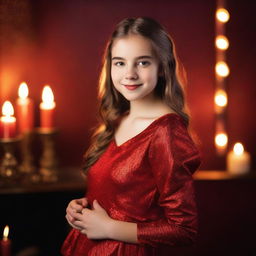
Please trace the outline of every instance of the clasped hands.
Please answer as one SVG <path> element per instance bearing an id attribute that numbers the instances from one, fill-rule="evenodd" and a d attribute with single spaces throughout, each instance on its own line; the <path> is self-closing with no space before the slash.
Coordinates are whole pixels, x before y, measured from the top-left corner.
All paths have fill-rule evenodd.
<path id="1" fill-rule="evenodd" d="M 87 198 L 81 198 L 79 199 L 75 199 L 70 202 L 66 210 L 66 218 L 69 224 L 74 228 L 78 230 L 83 234 L 84 234 L 90 239 L 105 239 L 109 238 L 109 233 L 111 225 L 112 218 L 110 218 L 105 209 L 101 207 L 97 200 L 93 200 L 93 209 L 87 209 L 88 203 Z"/>

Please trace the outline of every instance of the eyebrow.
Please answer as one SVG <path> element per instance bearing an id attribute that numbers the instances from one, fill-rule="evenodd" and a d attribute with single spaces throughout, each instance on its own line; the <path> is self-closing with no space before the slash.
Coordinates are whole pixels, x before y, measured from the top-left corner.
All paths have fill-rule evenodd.
<path id="1" fill-rule="evenodd" d="M 139 56 L 135 58 L 136 60 L 143 59 L 153 59 L 153 57 L 151 56 L 146 55 L 144 56 Z M 125 60 L 125 58 L 119 57 L 113 57 L 112 60 Z"/>

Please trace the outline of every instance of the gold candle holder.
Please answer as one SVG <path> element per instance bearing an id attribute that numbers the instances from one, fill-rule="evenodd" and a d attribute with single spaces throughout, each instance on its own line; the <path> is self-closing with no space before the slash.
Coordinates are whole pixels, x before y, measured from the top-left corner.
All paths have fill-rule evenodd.
<path id="1" fill-rule="evenodd" d="M 34 139 L 34 133 L 32 132 L 27 132 L 22 134 L 21 148 L 21 155 L 22 161 L 19 169 L 21 173 L 28 174 L 35 172 L 36 168 L 34 164 L 34 158 L 31 152 L 32 143 Z"/>
<path id="2" fill-rule="evenodd" d="M 32 153 L 31 154 L 31 150 L 35 136 L 35 132 L 31 131 L 22 134 L 22 138 L 20 147 L 21 151 L 21 163 L 19 169 L 20 173 L 23 175 L 23 179 L 28 183 L 33 182 L 39 182 L 40 180 L 40 176 L 36 171 L 36 167 L 34 163 L 34 157 Z"/>
<path id="3" fill-rule="evenodd" d="M 0 163 L 0 176 L 5 180 L 11 181 L 12 180 L 16 179 L 18 176 L 18 164 L 17 160 L 15 156 L 15 152 L 17 147 L 17 143 L 22 139 L 19 137 L 15 138 L 0 139 L 0 144 L 2 145 L 4 153 Z"/>
<path id="4" fill-rule="evenodd" d="M 37 131 L 41 139 L 42 145 L 42 155 L 40 159 L 40 168 L 39 170 L 42 180 L 46 182 L 54 182 L 58 180 L 58 175 L 57 170 L 58 164 L 55 146 L 56 138 L 57 133 L 58 135 L 58 130 L 54 128 L 50 129 L 43 128 L 39 128 Z"/>

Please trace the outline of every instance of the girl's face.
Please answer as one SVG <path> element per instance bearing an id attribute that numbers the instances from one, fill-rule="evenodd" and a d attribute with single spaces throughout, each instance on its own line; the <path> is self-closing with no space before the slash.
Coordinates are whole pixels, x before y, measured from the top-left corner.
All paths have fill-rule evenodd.
<path id="1" fill-rule="evenodd" d="M 116 90 L 120 92 L 127 100 L 132 101 L 148 98 L 154 97 L 153 92 L 158 80 L 158 72 L 159 62 L 153 52 L 151 44 L 149 40 L 139 35 L 130 35 L 125 37 L 121 38 L 115 40 L 113 45 L 111 55 L 112 55 L 111 66 L 111 75 L 112 81 Z"/>

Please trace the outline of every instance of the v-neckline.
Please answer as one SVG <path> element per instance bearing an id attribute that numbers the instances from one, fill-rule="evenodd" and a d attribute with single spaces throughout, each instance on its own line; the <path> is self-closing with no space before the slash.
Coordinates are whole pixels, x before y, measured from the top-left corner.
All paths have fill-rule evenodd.
<path id="1" fill-rule="evenodd" d="M 117 145 L 115 137 L 115 134 L 113 137 L 113 142 L 116 148 L 120 148 L 132 141 L 136 138 L 140 136 L 154 125 L 160 120 L 167 116 L 172 115 L 174 115 L 180 117 L 177 113 L 175 113 L 171 112 L 173 113 L 168 113 L 161 116 L 152 121 L 148 126 L 139 133 L 136 135 L 127 140 L 121 144 L 119 145 Z"/>

